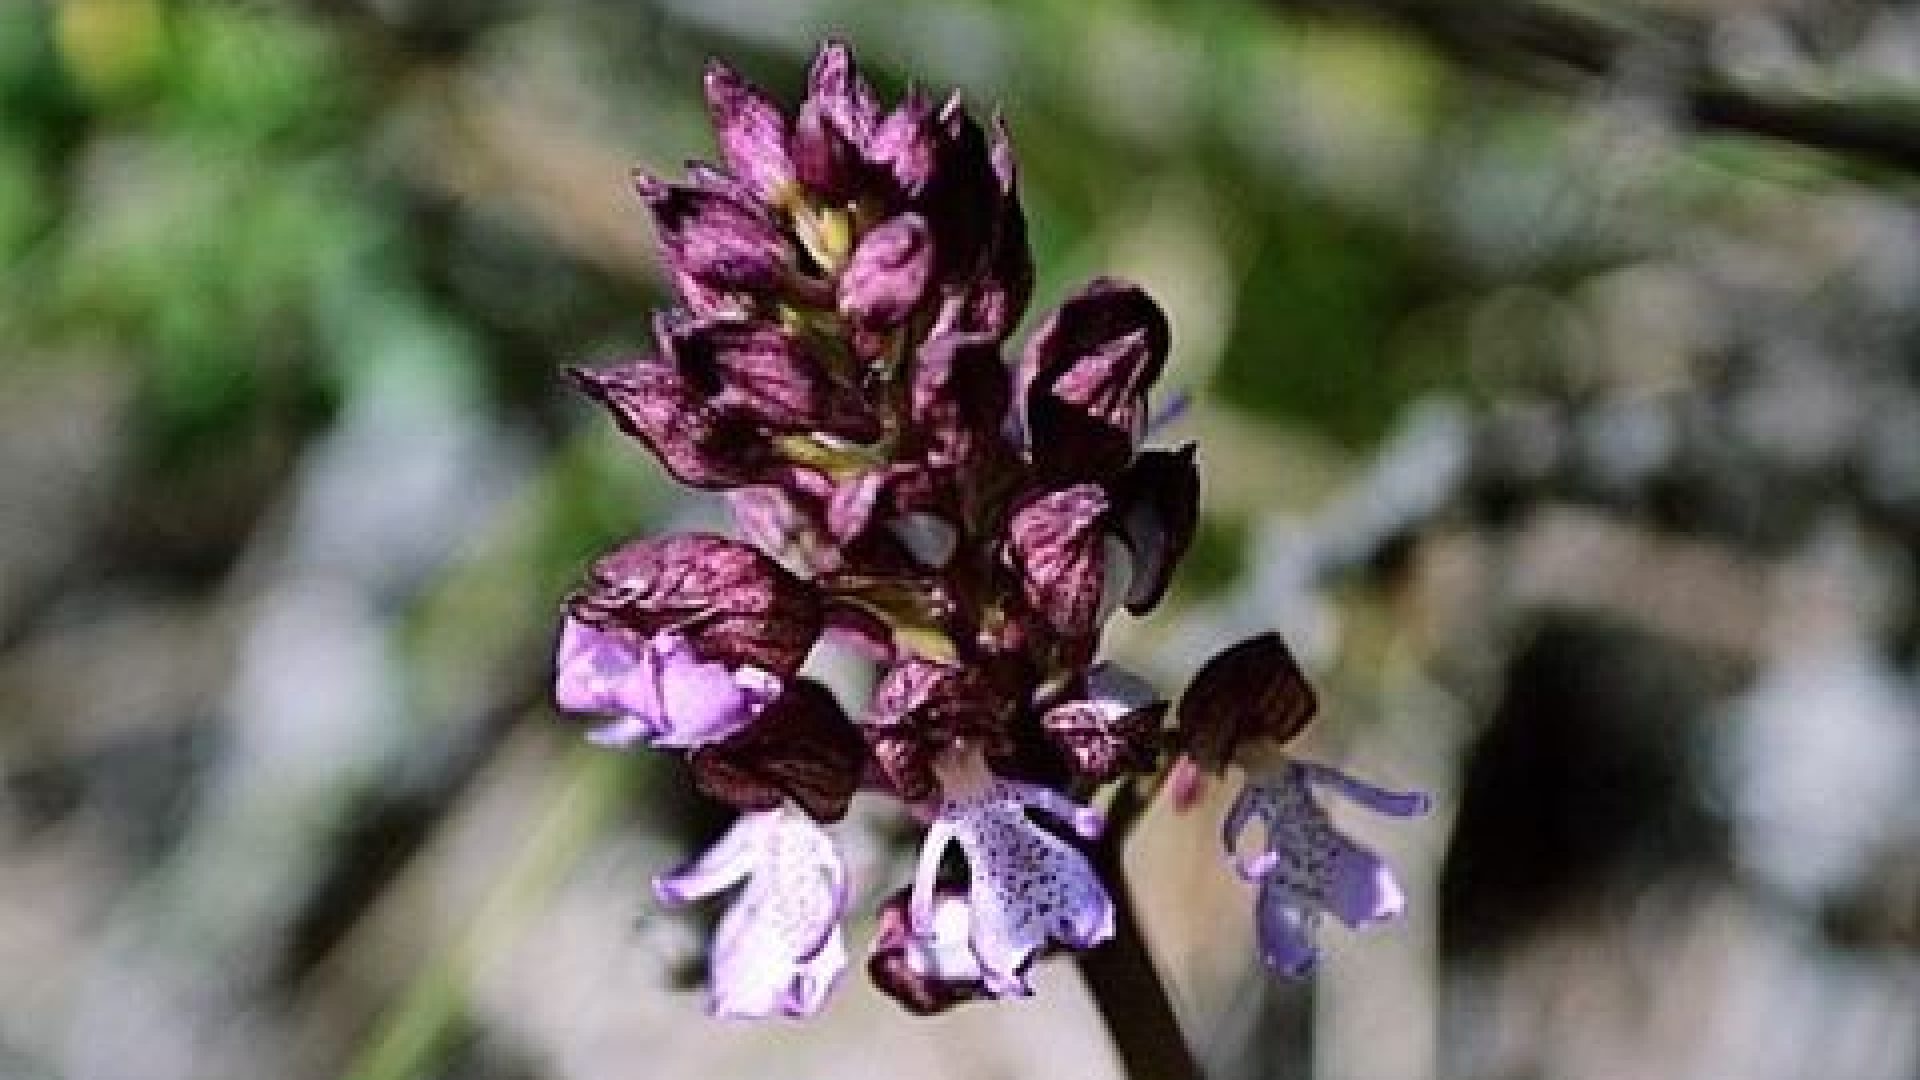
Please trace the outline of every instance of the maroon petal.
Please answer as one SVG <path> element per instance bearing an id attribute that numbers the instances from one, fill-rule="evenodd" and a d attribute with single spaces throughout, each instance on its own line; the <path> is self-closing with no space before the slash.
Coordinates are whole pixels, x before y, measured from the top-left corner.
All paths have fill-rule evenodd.
<path id="1" fill-rule="evenodd" d="M 980 473 L 991 463 L 984 458 L 988 448 L 1003 445 L 1002 433 L 1011 396 L 1008 373 L 1002 361 L 997 341 L 988 335 L 952 333 L 932 338 L 918 351 L 910 391 L 911 415 L 929 464 Z"/>
<path id="2" fill-rule="evenodd" d="M 1142 453 L 1114 484 L 1113 495 L 1123 538 L 1132 557 L 1132 578 L 1124 604 L 1135 615 L 1144 615 L 1159 604 L 1180 561 L 1194 539 L 1198 522 L 1200 484 L 1193 443 L 1174 450 L 1153 450 Z"/>
<path id="3" fill-rule="evenodd" d="M 962 738 L 979 740 L 993 753 L 1005 752 L 1007 741 L 1001 706 L 988 683 L 972 671 L 909 654 L 888 671 L 874 691 L 861 727 L 878 768 L 903 799 L 916 802 L 931 797 L 937 788 L 932 769 L 933 758 Z"/>
<path id="4" fill-rule="evenodd" d="M 1177 733 L 1184 750 L 1203 766 L 1217 771 L 1232 759 L 1241 744 L 1261 738 L 1285 744 L 1305 728 L 1318 708 L 1315 693 L 1279 633 L 1268 632 L 1235 644 L 1212 657 L 1193 678 L 1179 704 Z"/>
<path id="5" fill-rule="evenodd" d="M 1171 333 L 1160 307 L 1138 286 L 1105 278 L 1093 281 L 1051 313 L 1034 334 L 1022 356 L 1018 376 L 1030 447 L 1036 463 L 1055 474 L 1077 478 L 1097 478 L 1114 475 L 1130 461 L 1145 425 L 1146 393 L 1164 368 Z"/>
<path id="6" fill-rule="evenodd" d="M 795 336 L 771 323 L 730 320 L 708 320 L 681 326 L 662 326 L 663 343 L 694 387 L 719 408 L 737 408 L 771 431 L 789 433 L 827 432 L 864 443 L 880 437 L 880 421 L 857 390 L 836 380 L 818 355 Z"/>
<path id="7" fill-rule="evenodd" d="M 806 104 L 814 106 L 822 117 L 855 146 L 864 148 L 881 124 L 881 112 L 872 89 L 858 71 L 847 46 L 840 41 L 827 41 L 820 46 L 809 74 L 809 88 Z"/>
<path id="8" fill-rule="evenodd" d="M 863 236 L 843 272 L 839 284 L 839 306 L 842 313 L 868 329 L 888 329 L 902 324 L 927 296 L 934 260 L 932 237 L 924 218 L 915 213 L 900 214 L 872 228 Z"/>
<path id="9" fill-rule="evenodd" d="M 866 149 L 870 161 L 889 170 L 900 192 L 910 198 L 918 196 L 930 184 L 936 168 L 938 130 L 932 105 L 917 89 L 910 89 L 905 97 L 880 123 Z"/>
<path id="10" fill-rule="evenodd" d="M 1070 638 L 1088 638 L 1096 633 L 1108 584 L 1108 558 L 1106 544 L 1107 494 L 1096 484 L 1081 484 L 1030 498 L 1015 510 L 1009 521 L 1005 559 L 1019 577 L 1025 600 L 1041 613 L 1055 631 Z"/>
<path id="11" fill-rule="evenodd" d="M 1050 707 L 1041 717 L 1042 727 L 1068 758 L 1081 780 L 1102 784 L 1126 772 L 1145 772 L 1154 768 L 1161 745 L 1161 729 L 1170 705 L 1148 684 L 1133 675 L 1102 665 L 1093 669 L 1082 697 Z"/>
<path id="12" fill-rule="evenodd" d="M 960 285 L 970 280 L 979 268 L 995 230 L 1002 191 L 985 134 L 964 108 L 958 93 L 947 99 L 936 119 L 932 169 L 914 202 L 932 226 L 938 279 Z"/>
<path id="13" fill-rule="evenodd" d="M 706 68 L 704 84 L 708 107 L 723 158 L 730 170 L 758 200 L 776 206 L 795 177 L 794 164 L 789 156 L 786 120 L 776 102 L 720 61 L 714 59 Z"/>
<path id="14" fill-rule="evenodd" d="M 750 546 L 709 533 L 676 533 L 631 543 L 599 559 L 591 568 L 589 584 L 569 601 L 574 616 L 590 626 L 622 626 L 648 635 L 669 627 L 692 642 L 701 657 L 734 665 L 751 664 L 784 677 L 791 677 L 822 630 L 822 605 L 814 588 Z"/>
<path id="15" fill-rule="evenodd" d="M 869 170 L 857 144 L 834 121 L 821 102 L 810 98 L 799 109 L 792 146 L 797 177 L 815 196 L 831 204 L 847 203 L 857 197 Z"/>
<path id="16" fill-rule="evenodd" d="M 725 741 L 699 748 L 689 761 L 697 788 L 708 796 L 729 803 L 742 811 L 770 810 L 791 799 L 818 822 L 841 819 L 859 782 L 865 757 L 865 743 L 829 689 L 810 678 L 791 682 L 783 695 L 768 705 L 747 729 Z"/>
<path id="17" fill-rule="evenodd" d="M 670 185 L 644 175 L 636 177 L 637 190 L 652 212 L 670 270 L 710 290 L 756 292 L 778 288 L 786 279 L 793 260 L 792 248 L 771 219 L 762 210 L 725 193 L 702 186 Z"/>
<path id="18" fill-rule="evenodd" d="M 670 365 L 651 359 L 603 369 L 569 368 L 566 375 L 582 391 L 606 407 L 624 432 L 643 441 L 675 478 L 692 487 L 713 490 L 764 482 L 777 475 L 783 467 L 750 416 L 738 410 L 719 408 Z"/>

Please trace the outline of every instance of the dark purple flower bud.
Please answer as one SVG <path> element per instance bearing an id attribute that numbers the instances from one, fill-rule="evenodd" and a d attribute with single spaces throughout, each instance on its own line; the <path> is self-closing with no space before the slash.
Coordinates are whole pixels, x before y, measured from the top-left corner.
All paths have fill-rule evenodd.
<path id="1" fill-rule="evenodd" d="M 841 819 L 861 777 L 866 754 L 864 741 L 831 692 L 811 679 L 801 678 L 789 683 L 784 694 L 766 706 L 753 722 L 733 738 L 699 747 L 689 761 L 699 791 L 744 811 L 771 810 L 791 800 L 818 822 Z"/>
<path id="2" fill-rule="evenodd" d="M 935 888 L 929 927 L 917 931 L 910 921 L 911 890 L 901 889 L 881 904 L 878 913 L 878 927 L 868 962 L 869 974 L 876 987 L 914 1015 L 935 1015 L 963 1002 L 992 998 L 972 945 L 971 910 L 966 889 L 945 883 Z"/>
<path id="3" fill-rule="evenodd" d="M 809 88 L 806 104 L 815 106 L 824 119 L 855 147 L 865 148 L 881 124 L 882 114 L 872 89 L 858 72 L 847 46 L 840 41 L 828 41 L 821 46 L 814 60 L 809 76 Z"/>
<path id="4" fill-rule="evenodd" d="M 988 683 L 971 670 L 940 664 L 916 655 L 907 655 L 889 671 L 875 689 L 860 725 L 879 771 L 905 801 L 916 802 L 932 797 L 937 785 L 933 769 L 935 758 L 963 739 L 983 746 L 989 754 L 1000 754 L 1010 748 L 1001 705 Z"/>
<path id="5" fill-rule="evenodd" d="M 703 394 L 714 408 L 742 410 L 770 431 L 784 433 L 826 432 L 864 443 L 880 436 L 880 422 L 858 390 L 836 380 L 816 353 L 791 333 L 771 323 L 709 320 L 674 326 L 663 324 L 659 332 L 663 346 L 698 393 Z"/>
<path id="6" fill-rule="evenodd" d="M 734 666 L 750 664 L 785 678 L 792 677 L 823 627 L 821 603 L 815 589 L 751 547 L 711 533 L 675 533 L 631 543 L 599 559 L 590 570 L 588 585 L 569 600 L 572 615 L 590 627 L 622 627 L 648 636 L 669 628 L 687 640 L 701 658 Z"/>
<path id="7" fill-rule="evenodd" d="M 835 124 L 822 102 L 811 98 L 802 104 L 798 114 L 792 145 L 795 167 L 799 180 L 815 195 L 826 202 L 838 204 L 849 202 L 858 195 L 868 168 L 857 145 Z"/>
<path id="8" fill-rule="evenodd" d="M 1169 705 L 1150 684 L 1130 673 L 1102 663 L 1089 673 L 1082 696 L 1053 706 L 1041 715 L 1042 726 L 1071 762 L 1079 778 L 1097 784 L 1111 780 L 1126 772 L 1144 772 L 1153 769 L 1160 747 L 1162 726 Z"/>
<path id="9" fill-rule="evenodd" d="M 1107 536 L 1108 498 L 1097 484 L 1081 484 L 1029 498 L 1010 515 L 1003 558 L 1019 577 L 1024 597 L 1055 631 L 1071 640 L 1092 638 L 1118 599 L 1120 574 L 1126 570 L 1124 549 Z"/>
<path id="10" fill-rule="evenodd" d="M 889 170 L 899 191 L 908 198 L 918 197 L 929 184 L 936 169 L 938 130 L 931 102 L 916 89 L 910 89 L 904 98 L 880 123 L 868 145 L 867 154 L 870 161 Z"/>
<path id="11" fill-rule="evenodd" d="M 1193 443 L 1176 450 L 1153 450 L 1142 453 L 1114 484 L 1113 495 L 1121 536 L 1132 558 L 1132 577 L 1125 600 L 1126 609 L 1136 615 L 1144 615 L 1160 603 L 1180 560 L 1192 543 L 1197 528 L 1200 484 Z"/>
<path id="12" fill-rule="evenodd" d="M 1231 761 L 1242 744 L 1256 740 L 1269 740 L 1284 745 L 1306 727 L 1318 708 L 1315 693 L 1279 633 L 1267 632 L 1235 644 L 1212 657 L 1193 678 L 1179 704 L 1177 733 L 1184 752 L 1205 769 L 1218 771 Z"/>
<path id="13" fill-rule="evenodd" d="M 656 360 L 642 360 L 617 367 L 601 369 L 569 368 L 566 374 L 579 389 L 606 407 L 622 430 L 646 444 L 673 477 L 692 487 L 713 490 L 767 482 L 781 475 L 785 467 L 751 417 L 740 410 L 718 408 L 671 365 Z"/>
<path id="14" fill-rule="evenodd" d="M 1026 220 L 1017 192 L 1017 180 L 1011 149 L 1003 121 L 997 114 L 993 120 L 991 160 L 1000 195 L 990 242 L 978 273 L 962 290 L 949 293 L 936 324 L 937 332 L 963 332 L 984 334 L 1002 341 L 1016 328 L 1030 300 L 1034 274 Z"/>
<path id="15" fill-rule="evenodd" d="M 907 213 L 893 217 L 869 230 L 860 240 L 839 280 L 839 308 L 848 318 L 869 329 L 888 329 L 902 324 L 927 296 L 934 260 L 931 234 L 924 219 L 919 214 Z"/>
<path id="16" fill-rule="evenodd" d="M 1164 367 L 1170 340 L 1169 324 L 1156 303 L 1138 286 L 1102 277 L 1089 283 L 1047 317 L 1028 343 L 1019 367 L 1019 385 L 1030 449 L 1036 464 L 1055 474 L 1079 478 L 1102 478 L 1119 472 L 1132 458 L 1146 423 L 1146 394 Z"/>
<path id="17" fill-rule="evenodd" d="M 710 61 L 704 76 L 706 99 L 724 162 L 756 198 L 769 205 L 778 205 L 795 178 L 794 162 L 789 158 L 786 120 L 777 104 L 721 61 Z"/>
<path id="18" fill-rule="evenodd" d="M 993 447 L 1004 446 L 1002 434 L 1010 399 L 1009 375 L 1001 359 L 997 341 L 987 335 L 947 334 L 928 340 L 917 353 L 910 391 L 910 413 L 917 436 L 925 441 L 925 461 L 937 467 L 950 467 L 978 473 L 989 463 L 982 459 Z"/>
<path id="19" fill-rule="evenodd" d="M 637 190 L 652 212 L 670 271 L 710 290 L 760 292 L 779 288 L 788 278 L 793 259 L 792 247 L 770 217 L 760 208 L 704 186 L 670 185 L 642 174 L 636 177 Z"/>
<path id="20" fill-rule="evenodd" d="M 966 111 L 957 92 L 946 101 L 935 121 L 936 138 L 931 172 L 915 200 L 933 228 L 937 275 L 943 282 L 966 283 L 976 273 L 994 233 L 1001 201 L 1001 189 L 984 132 Z"/>

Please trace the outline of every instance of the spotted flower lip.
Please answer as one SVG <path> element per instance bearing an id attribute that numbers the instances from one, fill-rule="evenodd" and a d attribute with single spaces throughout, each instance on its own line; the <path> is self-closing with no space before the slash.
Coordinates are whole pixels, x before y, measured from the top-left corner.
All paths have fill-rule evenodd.
<path id="1" fill-rule="evenodd" d="M 1074 802 L 1054 789 L 993 776 L 978 749 L 961 744 L 935 763 L 941 786 L 941 803 L 921 849 L 909 907 L 909 924 L 923 938 L 939 934 L 938 871 L 946 848 L 957 841 L 970 868 L 966 902 L 969 940 L 986 991 L 996 997 L 1030 995 L 1027 972 L 1033 960 L 1052 941 L 1073 949 L 1087 949 L 1113 936 L 1116 916 L 1113 901 L 1084 854 L 1028 817 L 1030 810 L 1039 810 L 1064 823 L 1085 839 L 1097 836 L 1105 824 L 1098 812 Z"/>
<path id="2" fill-rule="evenodd" d="M 746 883 L 714 932 L 710 955 L 709 1012 L 718 1017 L 810 1016 L 822 1007 L 846 966 L 847 956 L 840 922 L 848 900 L 848 879 L 843 860 L 828 834 L 808 819 L 783 807 L 742 815 L 721 839 L 688 866 L 655 879 L 655 893 L 662 903 L 675 906 Z"/>
<path id="3" fill-rule="evenodd" d="M 1312 973 L 1319 955 L 1314 938 L 1323 912 L 1330 913 L 1347 927 L 1357 929 L 1398 917 L 1405 908 L 1406 896 L 1393 872 L 1379 856 L 1337 830 L 1315 795 L 1315 788 L 1331 791 L 1383 815 L 1406 818 L 1426 813 L 1431 803 L 1424 793 L 1391 791 L 1367 784 L 1329 766 L 1289 759 L 1274 781 L 1248 783 L 1239 794 L 1223 822 L 1223 843 L 1238 876 L 1258 886 L 1256 925 L 1262 962 L 1281 975 L 1296 978 Z M 1266 835 L 1258 853 L 1250 858 L 1239 854 L 1242 835 L 1255 819 L 1264 824 Z"/>

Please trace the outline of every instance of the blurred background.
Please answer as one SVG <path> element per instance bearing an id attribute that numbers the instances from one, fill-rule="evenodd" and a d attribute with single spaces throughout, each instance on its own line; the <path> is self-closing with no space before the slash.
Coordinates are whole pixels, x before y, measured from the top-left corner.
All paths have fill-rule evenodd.
<path id="1" fill-rule="evenodd" d="M 1360 937 L 1330 930 L 1320 979 L 1283 985 L 1253 962 L 1247 893 L 1218 869 L 1211 812 L 1149 815 L 1129 852 L 1149 934 L 1198 1051 L 1218 1078 L 1920 1078 L 1920 616 L 1913 591 L 1920 526 L 1920 6 L 1872 0 L 1178 2 L 746 0 L 200 3 L 170 0 L 0 4 L 0 1057 L 6 1079 L 1116 1076 L 1117 1064 L 1070 964 L 1045 967 L 1037 1000 L 910 1019 L 851 971 L 826 1015 L 804 1024 L 716 1025 L 699 1011 L 704 921 L 658 912 L 645 884 L 722 824 L 666 759 L 589 751 L 544 701 L 558 601 L 590 556 L 626 536 L 714 516 L 559 383 L 558 368 L 640 348 L 663 284 L 627 169 L 711 154 L 697 75 L 715 53 L 793 101 L 818 38 L 843 35 L 889 94 L 911 79 L 1003 105 L 1021 157 L 1044 306 L 1095 271 L 1142 279 L 1172 313 L 1177 349 L 1166 384 L 1196 401 L 1162 441 L 1199 439 L 1207 496 L 1201 540 L 1168 606 L 1114 627 L 1110 651 L 1174 691 L 1211 650 L 1254 629 L 1281 628 L 1316 673 L 1326 706 L 1308 750 L 1381 783 L 1436 791 L 1440 812 L 1410 826 L 1351 823 L 1399 864 L 1414 899 L 1409 920 Z M 902 879 L 909 833 L 885 806 L 857 806 L 848 830 L 860 881 L 876 893 Z"/>

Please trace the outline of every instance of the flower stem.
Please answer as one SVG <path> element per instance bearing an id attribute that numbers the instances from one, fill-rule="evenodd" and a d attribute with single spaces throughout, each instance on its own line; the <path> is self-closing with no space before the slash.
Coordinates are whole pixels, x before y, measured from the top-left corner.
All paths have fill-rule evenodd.
<path id="1" fill-rule="evenodd" d="M 1103 879 L 1110 883 L 1116 910 L 1114 938 L 1077 956 L 1081 973 L 1108 1029 L 1128 1080 L 1201 1080 L 1202 1073 L 1182 1033 L 1174 1007 L 1141 933 L 1132 894 L 1124 874 L 1121 859 L 1126 837 L 1144 809 L 1144 801 L 1132 784 L 1122 786 L 1108 812 L 1108 826 L 1092 857 Z"/>

